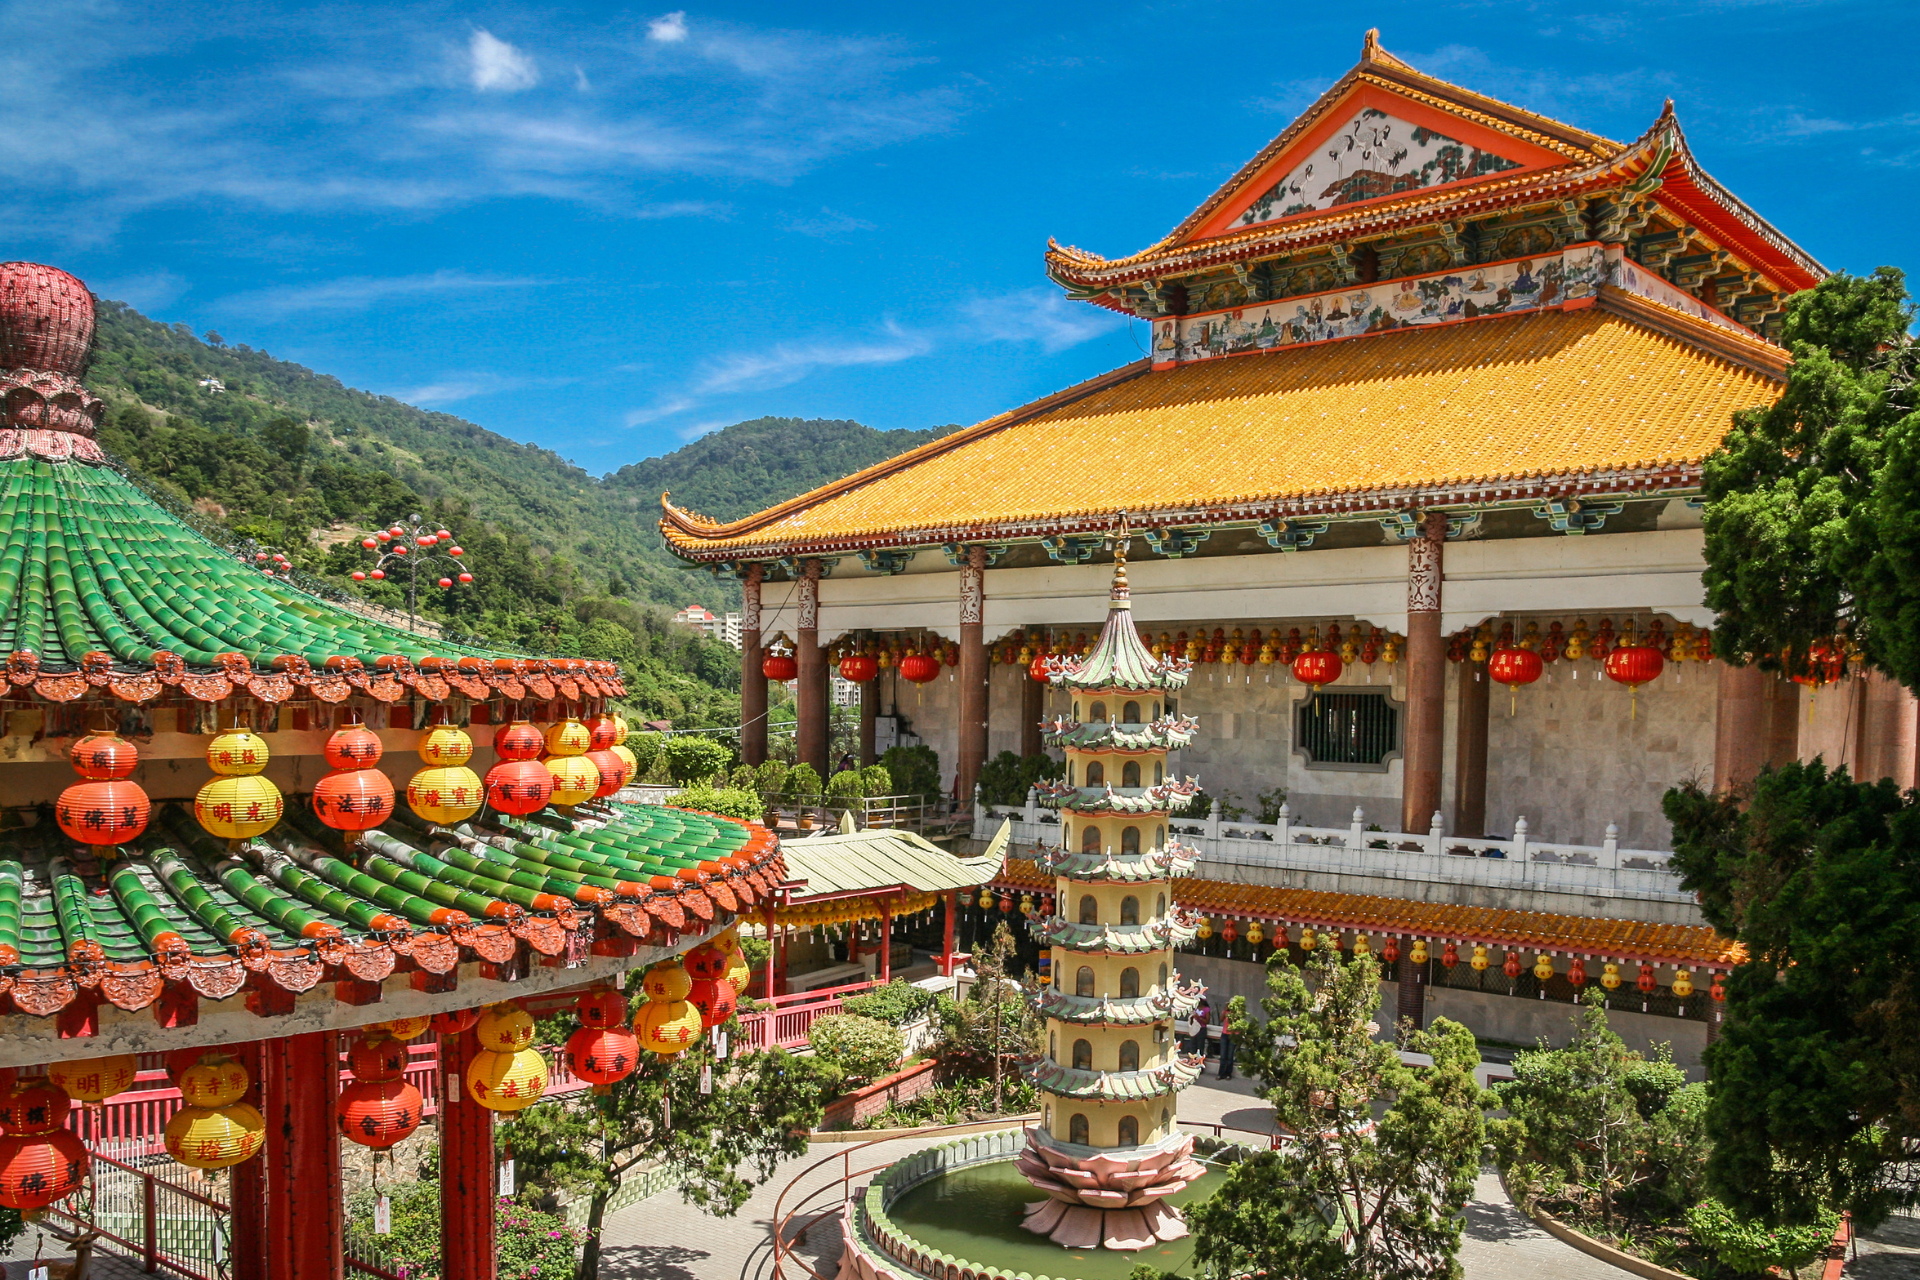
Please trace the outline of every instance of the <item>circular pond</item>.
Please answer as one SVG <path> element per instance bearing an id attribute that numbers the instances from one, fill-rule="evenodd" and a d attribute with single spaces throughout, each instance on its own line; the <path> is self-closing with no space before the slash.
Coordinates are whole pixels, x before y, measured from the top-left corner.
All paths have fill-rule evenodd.
<path id="1" fill-rule="evenodd" d="M 908 1189 L 891 1202 L 887 1212 L 896 1227 L 924 1247 L 1012 1274 L 1053 1277 L 1057 1280 L 1125 1280 L 1135 1266 L 1146 1262 L 1162 1270 L 1181 1271 L 1192 1261 L 1193 1243 L 1191 1237 L 1137 1251 L 1066 1249 L 1022 1227 L 1024 1207 L 1041 1196 L 1008 1159 L 950 1169 Z M 1180 1208 L 1207 1198 L 1218 1188 L 1223 1176 L 1210 1165 L 1207 1173 L 1167 1201 Z"/>

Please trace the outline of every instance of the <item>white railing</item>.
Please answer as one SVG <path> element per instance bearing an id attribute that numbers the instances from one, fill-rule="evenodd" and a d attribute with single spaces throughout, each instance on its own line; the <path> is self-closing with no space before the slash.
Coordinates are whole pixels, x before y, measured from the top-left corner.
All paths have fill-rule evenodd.
<path id="1" fill-rule="evenodd" d="M 1600 845 L 1585 845 L 1531 840 L 1525 817 L 1517 818 L 1511 838 L 1449 836 L 1444 833 L 1443 815 L 1435 813 L 1430 834 L 1421 835 L 1373 829 L 1362 809 L 1355 808 L 1346 827 L 1319 827 L 1295 823 L 1286 804 L 1273 824 L 1224 819 L 1217 801 L 1203 820 L 1176 818 L 1170 828 L 1199 853 L 1200 874 L 1212 879 L 1253 883 L 1271 882 L 1262 871 L 1288 870 L 1660 901 L 1693 902 L 1671 868 L 1672 852 L 1620 847 L 1616 825 L 1609 824 Z M 1004 818 L 1013 820 L 1012 839 L 1015 845 L 1059 844 L 1059 819 L 1031 793 L 1025 806 L 975 805 L 974 839 L 989 840 Z"/>

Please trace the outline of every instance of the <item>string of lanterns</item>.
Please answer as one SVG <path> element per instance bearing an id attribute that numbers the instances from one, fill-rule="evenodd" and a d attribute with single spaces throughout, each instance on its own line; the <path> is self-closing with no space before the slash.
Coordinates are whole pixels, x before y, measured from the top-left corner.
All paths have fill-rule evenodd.
<path id="1" fill-rule="evenodd" d="M 424 1100 L 418 1088 L 404 1079 L 409 1053 L 406 1043 L 425 1033 L 432 1021 L 425 1016 L 370 1025 L 347 1053 L 352 1079 L 342 1087 L 336 1102 L 336 1120 L 340 1134 L 352 1142 L 377 1150 L 390 1148 L 416 1131 L 424 1117 Z"/>
<path id="2" fill-rule="evenodd" d="M 515 1003 L 494 1004 L 480 1013 L 471 1031 L 481 1046 L 470 1064 L 465 1079 L 469 1096 L 482 1106 L 497 1112 L 518 1112 L 539 1099 L 548 1087 L 549 1073 L 545 1058 L 532 1046 L 535 1030 L 532 1018 Z"/>
<path id="3" fill-rule="evenodd" d="M 177 1162 L 192 1168 L 206 1170 L 232 1167 L 256 1156 L 265 1144 L 266 1124 L 258 1109 L 242 1100 L 253 1083 L 244 1066 L 224 1053 L 197 1049 L 195 1060 L 177 1073 L 176 1083 L 186 1104 L 170 1118 L 164 1132 L 164 1147 Z"/>

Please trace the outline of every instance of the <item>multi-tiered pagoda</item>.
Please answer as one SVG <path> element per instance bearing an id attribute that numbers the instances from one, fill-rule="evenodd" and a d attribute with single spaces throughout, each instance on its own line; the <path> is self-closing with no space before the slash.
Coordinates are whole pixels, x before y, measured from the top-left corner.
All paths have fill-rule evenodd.
<path id="1" fill-rule="evenodd" d="M 1071 716 L 1048 726 L 1047 743 L 1065 750 L 1068 773 L 1048 798 L 1062 813 L 1062 845 L 1040 859 L 1055 879 L 1056 914 L 1036 918 L 1035 933 L 1051 950 L 1052 983 L 1039 1000 L 1047 1025 L 1047 1053 L 1030 1071 L 1042 1095 L 1042 1118 L 1017 1166 L 1049 1198 L 1029 1206 L 1025 1226 L 1066 1246 L 1138 1249 L 1188 1233 L 1177 1211 L 1164 1201 L 1202 1172 L 1191 1156 L 1193 1140 L 1174 1128 L 1175 1094 L 1199 1075 L 1201 1060 L 1179 1054 L 1172 1020 L 1193 1010 L 1200 988 L 1177 989 L 1172 954 L 1196 929 L 1171 906 L 1172 878 L 1192 870 L 1192 856 L 1169 835 L 1168 818 L 1191 798 L 1197 786 L 1167 777 L 1166 753 L 1190 742 L 1194 724 L 1175 715 L 1166 696 L 1186 684 L 1189 664 L 1182 658 L 1154 659 L 1134 629 L 1125 570 L 1126 539 L 1119 541 L 1106 626 L 1085 659 L 1056 659 L 1051 682 L 1073 693 Z"/>

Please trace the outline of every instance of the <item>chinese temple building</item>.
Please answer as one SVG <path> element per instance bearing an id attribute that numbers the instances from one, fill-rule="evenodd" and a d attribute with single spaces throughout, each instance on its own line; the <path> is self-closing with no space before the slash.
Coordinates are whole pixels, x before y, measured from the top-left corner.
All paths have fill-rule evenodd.
<path id="1" fill-rule="evenodd" d="M 1192 869 L 1193 859 L 1168 832 L 1167 819 L 1190 800 L 1196 787 L 1165 776 L 1167 745 L 1184 731 L 1163 700 L 1186 683 L 1189 665 L 1183 657 L 1154 658 L 1143 646 L 1132 623 L 1123 546 L 1118 549 L 1107 622 L 1088 655 L 1049 662 L 1051 681 L 1072 693 L 1071 719 L 1051 735 L 1066 754 L 1066 781 L 1048 789 L 1050 804 L 1062 814 L 1061 844 L 1043 857 L 1057 910 L 1034 919 L 1034 934 L 1051 952 L 1052 983 L 1038 997 L 1046 1021 L 1047 1051 L 1029 1072 L 1041 1095 L 1041 1117 L 1016 1165 L 1046 1198 L 1027 1207 L 1026 1228 L 1069 1248 L 1139 1249 L 1187 1235 L 1187 1227 L 1165 1198 L 1185 1188 L 1202 1170 L 1192 1158 L 1194 1138 L 1174 1127 L 1176 1094 L 1198 1077 L 1203 1059 L 1179 1054 L 1172 1021 L 1191 1012 L 1201 992 L 1179 988 L 1173 948 L 1192 939 L 1198 925 L 1173 909 L 1169 894 L 1174 877 Z"/>
<path id="2" fill-rule="evenodd" d="M 6 655 L 0 749 L 0 1204 L 60 1216 L 91 1161 L 75 1130 L 98 1136 L 101 1114 L 71 1107 L 121 1095 L 144 1067 L 164 1061 L 177 1091 L 158 1095 L 170 1155 L 195 1169 L 231 1168 L 231 1274 L 240 1280 L 332 1280 L 343 1273 L 341 1141 L 384 1148 L 415 1131 L 428 1107 L 403 1074 L 407 1041 L 436 1036 L 445 1085 L 437 1089 L 446 1278 L 494 1276 L 494 1115 L 539 1098 L 548 1076 L 520 998 L 580 989 L 580 1028 L 567 1056 L 576 1077 L 598 1081 L 630 1073 L 640 1048 L 677 1053 L 698 1039 L 704 1021 L 685 1001 L 649 1003 L 630 1030 L 620 976 L 704 947 L 707 970 L 745 980 L 729 926 L 769 896 L 784 875 L 772 833 L 722 817 L 618 802 L 633 767 L 609 704 L 625 692 L 614 664 L 522 655 L 438 642 L 297 585 L 282 559 L 226 549 L 177 517 L 115 466 L 94 439 L 104 405 L 83 384 L 94 337 L 94 299 L 76 278 L 49 267 L 11 262 L 0 267 L 0 642 Z"/>
<path id="3" fill-rule="evenodd" d="M 826 773 L 827 673 L 836 660 L 867 675 L 863 713 L 880 737 L 931 744 L 963 803 L 994 753 L 1041 754 L 1044 725 L 1069 712 L 1049 663 L 1090 652 L 1123 519 L 1134 625 L 1151 656 L 1192 661 L 1191 680 L 1161 708 L 1203 731 L 1168 743 L 1175 769 L 1207 779 L 1202 806 L 1169 822 L 1197 857 L 1174 899 L 1206 917 L 1182 964 L 1221 996 L 1259 990 L 1258 962 L 1278 947 L 1367 948 L 1387 962 L 1389 995 L 1416 1022 L 1443 1011 L 1497 1043 L 1566 1035 L 1566 1005 L 1589 980 L 1603 987 L 1629 1039 L 1670 1041 L 1694 1065 L 1716 1023 L 1715 978 L 1743 954 L 1709 929 L 1672 871 L 1661 794 L 1687 777 L 1735 787 L 1767 763 L 1822 751 L 1860 775 L 1914 782 L 1916 708 L 1909 694 L 1838 664 L 1793 681 L 1712 660 L 1702 571 L 1701 467 L 1739 412 L 1778 397 L 1790 356 L 1774 340 L 1787 298 L 1821 280 L 1825 269 L 1701 168 L 1669 103 L 1636 140 L 1617 142 L 1421 73 L 1367 35 L 1358 64 L 1171 232 L 1143 251 L 1115 258 L 1050 243 L 1046 271 L 1072 297 L 1148 323 L 1150 355 L 743 519 L 719 523 L 663 501 L 662 532 L 677 555 L 743 581 L 747 723 L 764 703 L 762 616 L 793 619 L 801 757 Z M 976 838 L 1012 817 L 1016 856 L 997 885 L 1002 894 L 1046 893 L 1071 819 L 1027 797 L 981 797 Z M 1033 462 L 1065 440 L 1100 460 L 1033 483 Z"/>

